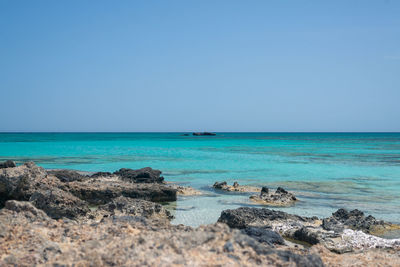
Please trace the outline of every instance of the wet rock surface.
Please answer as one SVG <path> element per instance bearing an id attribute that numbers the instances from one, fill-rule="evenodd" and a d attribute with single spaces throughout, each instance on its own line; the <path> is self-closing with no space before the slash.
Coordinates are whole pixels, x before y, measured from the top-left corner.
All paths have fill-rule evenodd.
<path id="1" fill-rule="evenodd" d="M 274 192 L 266 187 L 262 187 L 260 195 L 249 196 L 251 200 L 260 204 L 266 205 L 277 206 L 290 206 L 294 204 L 297 200 L 297 199 L 293 193 L 291 193 L 280 187 L 277 188 Z"/>

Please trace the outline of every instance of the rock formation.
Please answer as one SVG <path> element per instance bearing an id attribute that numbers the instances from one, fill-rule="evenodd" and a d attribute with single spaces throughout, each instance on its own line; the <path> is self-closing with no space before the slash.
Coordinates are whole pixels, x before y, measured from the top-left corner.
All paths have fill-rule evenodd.
<path id="1" fill-rule="evenodd" d="M 266 187 L 262 187 L 260 195 L 256 196 L 256 195 L 250 197 L 251 200 L 260 204 L 275 206 L 289 206 L 294 204 L 297 200 L 297 199 L 293 193 L 291 193 L 280 187 L 277 188 L 275 192 L 273 192 Z"/>

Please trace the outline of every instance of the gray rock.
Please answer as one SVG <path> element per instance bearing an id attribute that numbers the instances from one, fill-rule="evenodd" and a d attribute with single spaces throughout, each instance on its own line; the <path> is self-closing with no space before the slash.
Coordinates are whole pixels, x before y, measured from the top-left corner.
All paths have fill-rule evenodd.
<path id="1" fill-rule="evenodd" d="M 109 216 L 116 215 L 121 215 L 142 216 L 146 218 L 154 218 L 167 219 L 169 220 L 173 218 L 169 211 L 163 208 L 160 204 L 152 202 L 139 199 L 135 199 L 121 196 L 120 197 L 113 199 L 108 203 L 104 205 L 98 206 L 98 211 L 104 214 L 108 212 Z"/>
<path id="2" fill-rule="evenodd" d="M 9 160 L 6 161 L 1 163 L 0 164 L 0 169 L 5 168 L 11 168 L 16 167 L 16 165 L 13 161 Z"/>
<path id="3" fill-rule="evenodd" d="M 81 181 L 88 178 L 87 177 L 87 176 L 81 174 L 76 171 L 63 169 L 61 170 L 49 170 L 46 172 L 50 175 L 53 175 L 58 178 L 61 182 L 64 182 Z"/>
<path id="4" fill-rule="evenodd" d="M 285 242 L 283 238 L 276 232 L 271 230 L 271 229 L 264 227 L 247 227 L 242 230 L 242 232 L 262 243 L 265 243 L 271 246 L 275 244 L 281 245 L 285 245 Z"/>
<path id="5" fill-rule="evenodd" d="M 161 183 L 164 181 L 164 177 L 160 176 L 161 175 L 161 171 L 153 169 L 149 167 L 148 167 L 136 170 L 131 169 L 123 168 L 113 173 L 118 176 L 122 178 L 121 179 L 136 183 Z"/>
<path id="6" fill-rule="evenodd" d="M 35 192 L 40 189 L 46 189 L 55 188 L 59 187 L 60 181 L 53 176 L 49 176 L 43 168 L 36 166 L 33 162 L 29 162 L 24 164 L 17 167 L 0 169 L 0 206 L 3 206 L 6 200 L 12 200 L 10 199 L 26 201 L 31 197 L 31 195 Z"/>
<path id="7" fill-rule="evenodd" d="M 54 219 L 66 218 L 73 219 L 84 216 L 90 211 L 87 203 L 76 197 L 68 192 L 61 190 L 57 188 L 54 188 L 50 190 L 43 190 L 37 191 L 31 196 L 29 201 L 36 207 L 46 212 L 48 216 Z"/>

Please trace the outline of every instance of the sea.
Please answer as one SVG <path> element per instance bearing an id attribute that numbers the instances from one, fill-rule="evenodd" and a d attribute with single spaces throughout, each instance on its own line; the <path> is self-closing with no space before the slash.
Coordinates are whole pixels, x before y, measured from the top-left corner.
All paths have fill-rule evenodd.
<path id="1" fill-rule="evenodd" d="M 195 188 L 204 192 L 203 196 L 180 196 L 177 202 L 163 203 L 175 217 L 172 223 L 194 226 L 215 223 L 223 210 L 241 207 L 264 207 L 250 202 L 249 197 L 252 193 L 226 193 L 215 190 L 211 187 L 216 181 L 237 182 L 242 185 L 265 186 L 273 190 L 279 186 L 295 193 L 299 200 L 293 207 L 267 207 L 299 215 L 324 217 L 329 216 L 339 208 L 358 209 L 379 219 L 400 223 L 400 133 L 219 133 L 215 136 L 195 136 L 168 132 L 170 133 L 0 133 L 0 161 L 13 160 L 18 164 L 33 161 L 40 166 L 51 169 L 63 168 L 88 172 L 107 171 L 112 172 L 121 168 L 140 168 L 148 166 L 160 170 L 167 181 Z"/>

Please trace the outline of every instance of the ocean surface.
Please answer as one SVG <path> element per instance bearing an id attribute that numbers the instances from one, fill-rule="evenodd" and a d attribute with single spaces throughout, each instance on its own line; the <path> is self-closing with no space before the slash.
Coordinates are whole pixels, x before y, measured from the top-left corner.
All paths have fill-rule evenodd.
<path id="1" fill-rule="evenodd" d="M 180 197 L 176 203 L 165 204 L 175 215 L 174 223 L 194 226 L 216 222 L 222 210 L 244 206 L 261 207 L 249 201 L 249 194 L 231 194 L 219 192 L 212 189 L 212 184 L 216 181 L 236 182 L 245 185 L 267 186 L 271 188 L 281 187 L 295 192 L 300 200 L 295 206 L 286 208 L 275 208 L 291 213 L 310 216 L 328 216 L 339 208 L 359 209 L 378 218 L 400 223 L 400 133 L 219 133 L 215 136 L 182 136 L 183 133 L 0 133 L 0 161 L 10 159 L 20 163 L 32 161 L 45 168 L 66 168 L 91 172 L 98 171 L 114 171 L 121 168 L 140 168 L 148 166 L 161 170 L 166 180 L 193 187 L 205 191 L 205 196 L 187 197 Z"/>

